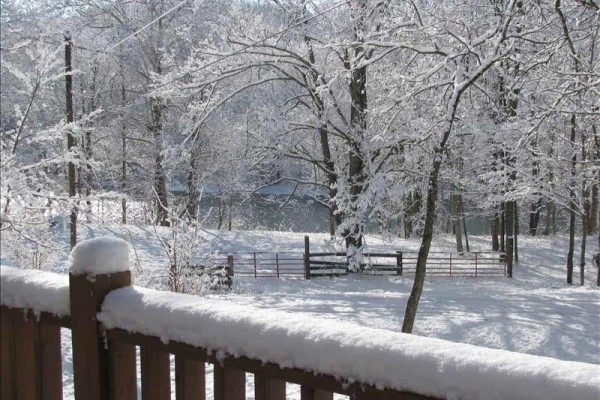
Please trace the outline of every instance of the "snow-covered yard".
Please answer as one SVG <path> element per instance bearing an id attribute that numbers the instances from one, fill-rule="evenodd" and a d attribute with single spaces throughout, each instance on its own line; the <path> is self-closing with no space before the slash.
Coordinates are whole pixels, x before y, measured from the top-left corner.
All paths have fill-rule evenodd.
<path id="1" fill-rule="evenodd" d="M 514 267 L 514 278 L 427 278 L 415 325 L 415 334 L 482 346 L 589 363 L 600 364 L 600 288 L 595 287 L 596 271 L 588 260 L 585 286 L 569 286 L 565 284 L 565 257 L 567 237 L 524 237 L 519 242 L 520 263 Z M 325 319 L 339 320 L 369 327 L 400 331 L 404 311 L 412 283 L 411 277 L 346 276 L 333 278 L 301 279 L 260 279 L 235 277 L 232 291 L 204 294 L 208 298 L 225 299 L 233 304 L 248 305 L 266 309 L 277 309 Z M 167 235 L 167 230 L 157 231 L 152 228 L 114 226 L 90 226 L 84 231 L 87 238 L 110 234 L 121 237 L 132 244 L 131 258 L 136 262 L 135 284 L 145 286 L 157 286 L 158 277 L 165 275 L 169 263 L 157 235 Z M 304 234 L 283 232 L 225 232 L 203 231 L 198 253 L 211 251 L 225 254 L 235 251 L 278 251 L 287 250 L 302 251 Z M 369 250 L 417 250 L 420 243 L 418 239 L 383 241 L 374 237 L 367 237 Z M 65 371 L 65 398 L 72 396 L 71 358 L 68 331 L 63 331 Z M 334 247 L 325 235 L 311 233 L 311 250 L 330 250 Z M 453 237 L 436 237 L 432 250 L 453 251 Z M 471 237 L 471 249 L 488 250 L 488 237 Z M 66 253 L 64 260 L 48 268 L 67 272 Z M 299 396 L 299 388 L 290 385 L 289 394 L 293 399 Z M 589 254 L 597 251 L 593 237 L 588 244 Z M 252 379 L 248 379 L 248 395 L 252 397 Z M 212 376 L 207 379 L 209 394 Z"/>

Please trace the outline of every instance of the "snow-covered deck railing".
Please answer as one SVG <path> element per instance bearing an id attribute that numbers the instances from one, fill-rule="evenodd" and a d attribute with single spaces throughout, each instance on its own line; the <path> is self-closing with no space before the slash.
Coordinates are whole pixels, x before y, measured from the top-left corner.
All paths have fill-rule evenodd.
<path id="1" fill-rule="evenodd" d="M 113 239 L 101 239 L 76 247 L 72 254 L 73 267 L 68 278 L 48 274 L 2 269 L 2 292 L 1 322 L 1 399 L 42 399 L 57 400 L 62 398 L 62 374 L 60 332 L 61 320 L 36 319 L 35 315 L 52 313 L 68 320 L 72 334 L 74 387 L 76 400 L 137 399 L 136 346 L 140 349 L 142 399 L 171 399 L 170 354 L 175 354 L 176 399 L 206 399 L 205 362 L 214 364 L 214 400 L 244 400 L 246 396 L 246 373 L 254 374 L 256 400 L 285 400 L 286 382 L 301 384 L 301 400 L 333 400 L 333 392 L 349 395 L 352 400 L 399 399 L 562 399 L 597 400 L 600 395 L 600 366 L 489 349 L 311 317 L 307 315 L 262 309 L 188 295 L 156 291 L 131 286 L 126 243 Z"/>
<path id="2" fill-rule="evenodd" d="M 30 270 L 13 268 L 5 266 L 0 266 L 0 304 L 5 307 L 31 310 L 36 316 L 40 316 L 43 312 L 61 319 L 70 315 L 69 292 L 69 279 L 67 275 L 53 273 L 36 270 Z"/>
<path id="3" fill-rule="evenodd" d="M 279 366 L 285 375 L 286 368 L 294 368 L 317 374 L 328 375 L 338 380 L 343 393 L 352 394 L 352 383 L 366 384 L 381 389 L 391 389 L 442 398 L 461 399 L 597 399 L 600 394 L 600 366 L 486 348 L 365 327 L 293 313 L 236 305 L 226 301 L 204 299 L 195 296 L 131 287 L 114 290 L 105 299 L 99 319 L 107 329 L 117 329 L 159 339 L 164 343 L 179 342 L 203 349 L 218 360 L 226 356 L 230 356 L 230 364 L 236 366 L 235 359 L 240 357 Z"/>

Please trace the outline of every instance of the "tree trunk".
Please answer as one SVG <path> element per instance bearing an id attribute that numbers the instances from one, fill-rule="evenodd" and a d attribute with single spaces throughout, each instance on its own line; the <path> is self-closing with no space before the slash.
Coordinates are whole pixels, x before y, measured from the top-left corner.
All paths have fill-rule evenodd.
<path id="1" fill-rule="evenodd" d="M 233 202 L 233 195 L 230 193 L 228 196 L 228 231 L 231 231 L 232 229 L 232 222 Z"/>
<path id="2" fill-rule="evenodd" d="M 593 235 L 598 230 L 599 210 L 599 197 L 600 175 L 600 171 L 599 169 L 596 179 L 591 182 L 591 197 L 588 218 L 587 230 L 589 235 Z M 596 125 L 592 125 L 593 142 L 595 151 L 590 151 L 590 156 L 595 163 L 600 163 L 600 137 Z"/>
<path id="3" fill-rule="evenodd" d="M 90 198 L 93 184 L 93 175 L 94 175 L 92 167 L 91 162 L 90 162 L 93 156 L 92 145 L 92 128 L 91 126 L 86 130 L 85 139 L 85 154 L 87 163 L 86 172 L 86 195 L 87 199 L 86 201 L 88 212 L 88 220 L 89 218 L 89 212 L 92 206 Z M 90 107 L 89 111 L 94 112 L 96 108 L 96 80 L 98 69 L 97 67 L 93 67 L 93 73 L 92 84 L 90 90 L 91 93 L 90 98 Z"/>
<path id="4" fill-rule="evenodd" d="M 353 248 L 358 250 L 362 249 L 363 235 L 364 227 L 362 211 L 359 207 L 359 197 L 362 193 L 364 188 L 364 164 L 361 152 L 360 143 L 366 129 L 367 92 L 366 85 L 367 75 L 366 67 L 356 68 L 351 70 L 350 92 L 351 98 L 351 132 L 354 137 L 349 144 L 349 174 L 350 196 L 350 217 L 352 221 L 350 226 L 345 234 L 347 249 Z M 360 48 L 355 50 L 357 55 L 361 52 Z"/>
<path id="5" fill-rule="evenodd" d="M 580 265 L 580 285 L 583 286 L 584 284 L 584 277 L 585 261 L 586 251 L 587 233 L 586 229 L 587 215 L 584 213 L 582 216 L 582 240 L 581 244 Z"/>
<path id="6" fill-rule="evenodd" d="M 540 213 L 541 209 L 542 201 L 541 197 L 534 202 L 533 201 L 530 208 L 529 229 L 529 234 L 536 237 L 538 229 Z"/>
<path id="7" fill-rule="evenodd" d="M 199 152 L 195 143 L 192 144 L 192 148 L 190 156 L 190 163 L 188 177 L 187 181 L 188 189 L 188 197 L 186 211 L 188 218 L 193 220 L 197 219 L 198 199 L 198 181 L 196 169 L 197 167 L 197 159 L 199 155 Z"/>
<path id="8" fill-rule="evenodd" d="M 572 156 L 570 176 L 569 189 L 570 204 L 569 205 L 569 246 L 567 258 L 567 283 L 572 284 L 574 264 L 574 253 L 575 219 L 576 218 L 575 211 L 576 206 L 575 191 L 575 179 L 577 156 L 575 151 L 576 125 L 576 118 L 574 114 L 570 117 L 570 128 L 571 132 L 570 137 L 573 155 Z"/>
<path id="9" fill-rule="evenodd" d="M 66 121 L 70 124 L 74 122 L 73 99 L 72 72 L 72 42 L 70 36 L 65 36 L 65 68 L 66 98 Z M 77 208 L 74 204 L 70 204 L 71 209 L 70 218 L 70 244 L 72 249 L 77 243 L 77 216 L 78 212 Z M 68 193 L 71 202 L 76 195 L 76 171 L 74 162 L 70 161 L 68 164 Z M 67 147 L 70 152 L 77 145 L 70 127 L 67 134 Z"/>
<path id="10" fill-rule="evenodd" d="M 506 257 L 508 258 L 508 262 L 512 264 L 512 260 L 514 259 L 514 232 L 515 210 L 515 205 L 514 201 L 507 201 L 506 204 L 505 222 L 506 226 Z"/>
<path id="11" fill-rule="evenodd" d="M 519 214 L 518 205 L 516 201 L 514 201 L 514 253 L 514 257 L 515 263 L 519 263 L 518 248 L 518 237 L 520 232 L 519 229 Z"/>
<path id="12" fill-rule="evenodd" d="M 123 196 L 121 202 L 121 220 L 122 224 L 127 224 L 127 200 L 125 196 L 127 185 L 127 145 L 127 133 L 126 120 L 124 112 L 124 109 L 126 101 L 126 93 L 123 66 L 121 61 L 121 72 L 122 76 L 121 87 L 122 123 L 121 132 L 121 192 Z"/>
<path id="13" fill-rule="evenodd" d="M 554 200 L 548 199 L 546 203 L 546 220 L 545 224 L 544 235 L 556 235 L 555 224 L 555 205 Z"/>
<path id="14" fill-rule="evenodd" d="M 447 114 L 447 119 L 445 123 L 445 128 L 442 133 L 440 142 L 434 150 L 432 166 L 429 176 L 425 216 L 421 245 L 418 254 L 414 280 L 412 289 L 407 304 L 402 328 L 402 332 L 407 333 L 412 333 L 413 328 L 419 301 L 422 293 L 426 272 L 426 265 L 433 235 L 433 230 L 436 213 L 436 204 L 438 188 L 438 179 L 446 145 L 451 133 L 456 112 L 462 93 L 469 85 L 464 85 L 462 90 L 455 90 L 448 104 Z"/>
<path id="15" fill-rule="evenodd" d="M 407 333 L 412 333 L 418 305 L 423 288 L 426 272 L 426 264 L 433 236 L 433 229 L 435 218 L 435 210 L 438 187 L 438 179 L 442 158 L 441 150 L 440 153 L 434 155 L 434 160 L 432 169 L 430 173 L 426 202 L 426 211 L 424 229 L 418 256 L 414 281 L 412 289 L 407 304 L 402 328 L 402 332 Z"/>
<path id="16" fill-rule="evenodd" d="M 163 163 L 162 138 L 162 106 L 158 99 L 152 99 L 152 106 L 151 110 L 152 122 L 152 129 L 155 145 L 155 163 L 154 182 L 153 186 L 154 192 L 156 216 L 156 223 L 161 226 L 170 226 L 168 207 L 168 195 L 166 185 L 166 178 Z"/>
<path id="17" fill-rule="evenodd" d="M 499 251 L 500 249 L 499 239 L 498 239 L 500 227 L 499 215 L 498 212 L 495 212 L 494 215 L 491 220 L 491 228 L 492 246 L 492 250 L 495 251 Z"/>
<path id="18" fill-rule="evenodd" d="M 467 229 L 466 222 L 464 207 L 464 202 L 462 196 L 460 196 L 460 208 L 462 223 L 464 236 L 465 238 L 465 244 L 466 252 L 469 253 L 470 249 L 468 235 Z"/>
<path id="19" fill-rule="evenodd" d="M 505 222 L 506 218 L 506 202 L 503 201 L 501 204 L 500 223 L 500 251 L 502 252 L 506 252 L 505 240 L 506 236 Z"/>
<path id="20" fill-rule="evenodd" d="M 463 253 L 462 234 L 462 230 L 460 214 L 460 194 L 454 192 L 451 196 L 451 208 L 453 224 L 453 230 L 455 235 L 456 245 L 456 249 L 458 253 Z"/>

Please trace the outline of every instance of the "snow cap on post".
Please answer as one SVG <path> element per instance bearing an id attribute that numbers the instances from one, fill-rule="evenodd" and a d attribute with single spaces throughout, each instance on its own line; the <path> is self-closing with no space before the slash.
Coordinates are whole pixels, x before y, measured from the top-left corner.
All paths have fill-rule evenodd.
<path id="1" fill-rule="evenodd" d="M 74 275 L 85 275 L 108 274 L 125 271 L 129 271 L 129 244 L 120 238 L 109 236 L 82 241 L 72 249 L 70 257 L 70 272 Z"/>

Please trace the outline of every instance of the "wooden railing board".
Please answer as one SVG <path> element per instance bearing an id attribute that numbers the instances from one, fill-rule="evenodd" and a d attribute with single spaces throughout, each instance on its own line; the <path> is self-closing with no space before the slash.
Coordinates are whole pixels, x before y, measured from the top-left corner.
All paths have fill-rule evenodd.
<path id="1" fill-rule="evenodd" d="M 171 400 L 171 395 L 170 357 L 169 353 L 153 346 L 140 345 L 141 381 L 141 388 L 142 400 Z"/>
<path id="2" fill-rule="evenodd" d="M 107 339 L 109 374 L 109 399 L 114 400 L 137 400 L 137 386 L 136 346 L 118 341 Z"/>
<path id="3" fill-rule="evenodd" d="M 205 362 L 187 358 L 181 355 L 175 355 L 175 370 L 176 392 L 176 400 L 205 400 L 206 392 Z"/>
<path id="4" fill-rule="evenodd" d="M 297 368 L 282 368 L 277 364 L 256 360 L 243 356 L 237 357 L 227 354 L 217 356 L 214 352 L 209 352 L 205 349 L 197 347 L 184 343 L 173 341 L 164 343 L 160 338 L 127 331 L 117 328 L 105 330 L 106 338 L 142 346 L 154 347 L 168 353 L 176 355 L 180 354 L 193 359 L 206 361 L 222 368 L 231 368 L 263 376 L 267 378 L 280 380 L 291 383 L 326 391 L 349 395 L 358 393 L 362 396 L 363 392 L 372 395 L 371 399 L 401 399 L 408 392 L 378 389 L 371 385 L 365 384 L 344 382 L 331 375 L 323 374 L 317 374 Z M 422 400 L 434 400 L 433 396 L 412 395 L 409 399 Z"/>

